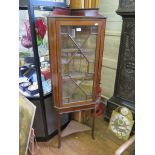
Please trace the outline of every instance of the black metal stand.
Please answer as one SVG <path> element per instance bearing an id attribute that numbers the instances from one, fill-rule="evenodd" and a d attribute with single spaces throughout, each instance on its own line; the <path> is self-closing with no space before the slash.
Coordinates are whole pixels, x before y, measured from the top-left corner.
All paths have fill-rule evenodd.
<path id="1" fill-rule="evenodd" d="M 121 15 L 123 20 L 122 30 L 121 39 L 120 45 L 118 62 L 117 69 L 115 84 L 115 88 L 114 92 L 113 97 L 108 100 L 106 110 L 105 119 L 109 121 L 110 118 L 113 110 L 117 108 L 119 106 L 123 106 L 127 107 L 132 111 L 134 116 L 135 110 L 135 1 L 133 0 L 120 0 L 119 7 L 117 11 L 117 14 Z"/>

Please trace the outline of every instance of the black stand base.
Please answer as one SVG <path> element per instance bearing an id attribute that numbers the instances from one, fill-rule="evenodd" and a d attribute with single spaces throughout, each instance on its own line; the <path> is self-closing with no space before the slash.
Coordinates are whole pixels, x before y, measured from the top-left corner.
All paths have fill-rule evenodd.
<path id="1" fill-rule="evenodd" d="M 132 103 L 128 101 L 118 98 L 113 96 L 113 97 L 108 100 L 107 103 L 106 109 L 105 120 L 108 120 L 109 121 L 113 110 L 117 108 L 119 106 L 124 106 L 128 108 L 132 111 L 134 117 L 135 111 L 134 103 Z"/>
<path id="2" fill-rule="evenodd" d="M 135 117 L 135 108 L 134 103 L 121 99 L 113 96 L 114 97 L 110 98 L 107 102 L 106 111 L 104 118 L 105 120 L 109 122 L 111 117 L 112 111 L 118 107 L 119 106 L 124 106 L 131 110 L 131 111 L 133 115 L 133 117 Z M 135 127 L 134 125 L 132 132 L 133 133 L 134 133 Z M 135 121 L 135 118 L 133 118 L 134 119 Z"/>

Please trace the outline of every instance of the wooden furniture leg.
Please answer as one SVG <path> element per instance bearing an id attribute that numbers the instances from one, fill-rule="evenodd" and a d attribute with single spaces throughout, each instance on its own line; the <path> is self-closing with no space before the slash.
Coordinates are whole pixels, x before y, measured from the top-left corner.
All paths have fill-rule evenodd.
<path id="1" fill-rule="evenodd" d="M 95 122 L 95 118 L 96 108 L 93 109 L 93 114 L 92 127 L 92 139 L 95 139 L 94 134 Z"/>
<path id="2" fill-rule="evenodd" d="M 62 147 L 61 146 L 61 126 L 60 128 L 61 124 L 61 115 L 57 110 L 56 114 L 57 112 L 57 122 L 58 136 L 58 148 Z"/>

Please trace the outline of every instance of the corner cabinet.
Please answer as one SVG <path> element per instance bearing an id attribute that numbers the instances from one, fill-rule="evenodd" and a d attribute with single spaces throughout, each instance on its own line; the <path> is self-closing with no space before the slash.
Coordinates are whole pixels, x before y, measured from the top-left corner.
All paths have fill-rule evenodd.
<path id="1" fill-rule="evenodd" d="M 60 115 L 63 113 L 67 113 L 77 111 L 93 109 L 95 113 L 95 105 L 100 98 L 100 84 L 101 74 L 102 58 L 104 42 L 104 35 L 106 19 L 101 16 L 96 17 L 76 16 L 57 16 L 53 17 L 48 17 L 48 33 L 50 53 L 50 57 L 52 77 L 52 82 L 53 94 L 55 106 L 57 112 L 58 124 L 59 129 L 59 125 Z M 92 129 L 92 137 L 94 137 L 94 129 Z M 59 148 L 60 146 L 60 138 L 59 140 Z M 94 128 L 94 122 L 93 125 Z"/>

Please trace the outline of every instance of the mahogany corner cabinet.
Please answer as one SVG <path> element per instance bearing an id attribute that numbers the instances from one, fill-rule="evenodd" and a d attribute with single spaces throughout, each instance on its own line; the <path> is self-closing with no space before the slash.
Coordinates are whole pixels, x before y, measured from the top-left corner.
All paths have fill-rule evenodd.
<path id="1" fill-rule="evenodd" d="M 101 92 L 100 85 L 101 73 L 102 59 L 104 43 L 104 34 L 105 30 L 106 18 L 102 16 L 95 17 L 81 16 L 48 16 L 48 33 L 49 39 L 50 57 L 51 67 L 53 92 L 54 102 L 56 110 L 57 115 L 58 139 L 58 146 L 60 149 L 61 143 L 61 139 L 60 122 L 61 114 L 92 109 L 93 113 L 92 130 L 92 138 L 94 139 L 95 110 L 95 106 L 99 101 Z"/>

